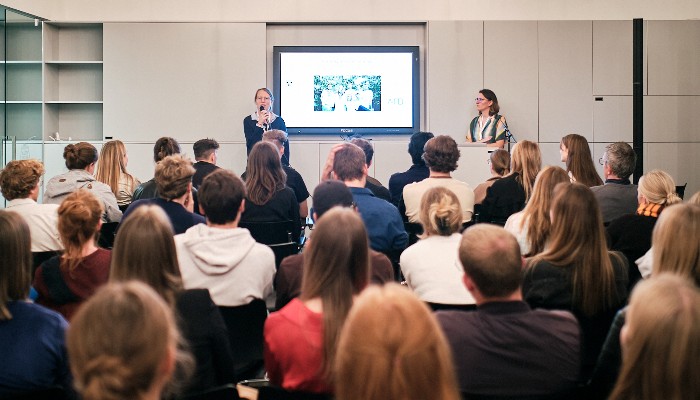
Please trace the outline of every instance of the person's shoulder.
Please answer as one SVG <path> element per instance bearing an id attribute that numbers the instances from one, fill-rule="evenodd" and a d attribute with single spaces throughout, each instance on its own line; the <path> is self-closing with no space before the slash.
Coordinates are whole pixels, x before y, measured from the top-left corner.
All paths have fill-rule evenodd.
<path id="1" fill-rule="evenodd" d="M 470 322 L 478 315 L 476 311 L 455 310 L 440 310 L 433 313 L 447 336 L 456 331 L 468 331 L 471 324 Z"/>
<path id="2" fill-rule="evenodd" d="M 39 331 L 46 331 L 50 329 L 57 329 L 63 331 L 68 327 L 68 323 L 64 317 L 57 312 L 40 305 L 34 303 L 22 301 L 14 301 L 8 304 L 10 304 L 11 313 L 18 318 L 21 315 L 23 319 L 30 321 L 36 326 L 42 326 L 45 328 L 38 328 Z"/>

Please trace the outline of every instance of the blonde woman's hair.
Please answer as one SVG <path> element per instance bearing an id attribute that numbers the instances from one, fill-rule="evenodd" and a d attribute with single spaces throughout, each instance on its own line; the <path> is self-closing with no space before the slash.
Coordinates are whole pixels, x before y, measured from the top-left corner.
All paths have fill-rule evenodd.
<path id="1" fill-rule="evenodd" d="M 174 357 L 179 336 L 172 311 L 156 292 L 144 283 L 134 281 L 125 283 L 114 283 L 104 286 L 80 308 L 67 331 L 67 347 L 75 386 L 85 400 L 108 400 L 141 399 L 164 374 L 172 373 L 163 369 L 168 357 Z"/>
<path id="2" fill-rule="evenodd" d="M 164 199 L 169 201 L 179 198 L 185 194 L 195 172 L 192 161 L 185 157 L 179 154 L 175 154 L 162 159 L 156 166 L 155 175 L 155 179 L 159 196 Z"/>
<path id="3" fill-rule="evenodd" d="M 340 339 L 335 365 L 337 373 L 336 386 L 336 396 L 338 400 L 383 400 L 428 399 L 455 400 L 459 399 L 450 350 L 444 335 L 429 308 L 409 290 L 394 283 L 390 283 L 383 286 L 373 286 L 366 289 L 357 299 L 348 317 Z"/>
<path id="4" fill-rule="evenodd" d="M 281 165 L 279 150 L 272 142 L 262 141 L 254 145 L 249 155 L 247 167 L 247 178 L 245 182 L 248 200 L 257 205 L 263 205 L 272 199 L 277 192 L 284 189 L 286 185 L 286 175 Z"/>
<path id="5" fill-rule="evenodd" d="M 569 182 L 569 178 L 566 172 L 562 168 L 553 166 L 546 166 L 537 176 L 534 184 L 532 197 L 523 210 L 523 215 L 520 225 L 521 231 L 527 222 L 527 229 L 526 236 L 530 246 L 529 254 L 524 255 L 527 257 L 543 252 L 547 239 L 548 239 L 551 225 L 550 216 L 550 211 L 554 189 L 557 184 Z"/>
<path id="6" fill-rule="evenodd" d="M 543 261 L 564 268 L 570 268 L 572 272 L 573 305 L 575 309 L 590 317 L 617 305 L 620 301 L 617 293 L 614 272 L 611 257 L 615 257 L 620 263 L 626 267 L 624 258 L 618 253 L 608 252 L 601 213 L 596 199 L 589 187 L 578 183 L 560 183 L 555 188 L 553 203 L 551 209 L 552 217 L 549 241 L 544 251 L 528 260 L 530 268 Z"/>
<path id="7" fill-rule="evenodd" d="M 462 225 L 462 210 L 457 196 L 449 189 L 442 187 L 434 187 L 425 192 L 422 197 L 419 218 L 424 231 L 425 236 L 437 235 L 444 236 L 449 236 L 459 231 Z"/>
<path id="8" fill-rule="evenodd" d="M 562 138 L 560 144 L 567 148 L 568 154 L 566 164 L 566 170 L 572 174 L 576 181 L 589 187 L 603 185 L 603 182 L 596 170 L 593 161 L 589 145 L 585 137 L 577 134 L 568 134 Z"/>
<path id="9" fill-rule="evenodd" d="M 676 193 L 675 183 L 672 177 L 664 171 L 656 169 L 643 175 L 638 182 L 638 191 L 646 198 L 648 202 L 668 206 L 681 202 L 680 198 Z"/>
<path id="10" fill-rule="evenodd" d="M 25 300 L 29 295 L 32 276 L 32 262 L 30 232 L 28 225 L 22 217 L 17 213 L 5 210 L 0 210 L 0 257 L 0 321 L 13 319 L 7 306 L 7 302 Z"/>
<path id="11" fill-rule="evenodd" d="M 342 326 L 352 305 L 353 297 L 366 287 L 369 281 L 369 247 L 367 233 L 363 222 L 358 213 L 348 208 L 334 207 L 323 215 L 314 228 L 314 238 L 305 252 L 300 300 L 304 301 L 315 298 L 320 298 L 323 306 L 323 361 L 320 372 L 330 383 L 333 379 L 332 367 Z"/>
<path id="12" fill-rule="evenodd" d="M 622 336 L 622 363 L 621 372 L 610 399 L 617 400 L 700 399 L 700 381 L 697 377 L 697 368 L 700 357 L 700 295 L 697 288 L 681 277 L 666 273 L 639 283 L 633 290 Z"/>
<path id="13" fill-rule="evenodd" d="M 690 197 L 687 202 L 693 204 L 700 205 L 700 191 L 698 191 Z"/>
<path id="14" fill-rule="evenodd" d="M 72 272 L 82 259 L 82 249 L 92 241 L 95 241 L 99 232 L 100 221 L 104 212 L 104 206 L 102 201 L 89 191 L 84 189 L 80 189 L 68 195 L 59 206 L 58 211 L 58 229 L 59 235 L 64 246 L 64 250 L 61 260 L 61 266 L 66 265 L 68 270 Z"/>
<path id="15" fill-rule="evenodd" d="M 542 162 L 540 149 L 537 143 L 528 140 L 524 140 L 515 145 L 512 151 L 511 160 L 511 174 L 517 173 L 520 175 L 515 179 L 523 186 L 526 198 L 528 202 L 532 193 L 532 188 L 537 175 L 541 167 Z"/>
<path id="16" fill-rule="evenodd" d="M 165 212 L 159 207 L 154 205 L 145 205 L 137 208 L 121 223 L 112 252 L 110 271 L 110 281 L 116 282 L 132 280 L 139 280 L 151 286 L 170 306 L 174 308 L 177 293 L 183 290 L 183 286 L 175 247 L 173 227 Z"/>
<path id="17" fill-rule="evenodd" d="M 132 175 L 127 172 L 124 162 L 124 158 L 126 154 L 126 149 L 122 141 L 116 140 L 105 142 L 101 150 L 97 165 L 97 169 L 95 177 L 97 181 L 104 183 L 109 186 L 112 192 L 117 196 L 119 192 L 119 182 L 122 175 L 125 176 L 131 192 L 135 190 L 137 181 Z"/>
<path id="18" fill-rule="evenodd" d="M 679 274 L 694 281 L 695 285 L 700 287 L 700 245 L 698 241 L 700 237 L 700 205 L 692 204 L 677 204 L 664 210 L 655 225 L 652 236 L 653 256 L 653 273 L 671 272 Z"/>

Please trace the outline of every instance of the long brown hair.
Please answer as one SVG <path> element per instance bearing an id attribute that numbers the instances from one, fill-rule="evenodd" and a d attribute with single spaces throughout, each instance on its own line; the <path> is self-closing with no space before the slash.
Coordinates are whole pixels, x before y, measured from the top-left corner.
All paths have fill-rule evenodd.
<path id="1" fill-rule="evenodd" d="M 271 142 L 261 141 L 254 145 L 249 155 L 247 167 L 247 178 L 245 182 L 248 196 L 248 200 L 257 205 L 264 205 L 279 191 L 285 188 L 286 182 L 286 174 L 282 168 L 278 149 Z"/>
<path id="2" fill-rule="evenodd" d="M 28 225 L 20 215 L 10 211 L 0 210 L 0 258 L 0 321 L 12 319 L 12 315 L 7 307 L 8 302 L 14 300 L 23 300 L 28 297 L 31 280 L 32 262 L 30 232 Z"/>
<path id="3" fill-rule="evenodd" d="M 680 276 L 665 273 L 641 282 L 635 288 L 632 294 L 621 339 L 622 349 L 622 363 L 621 372 L 610 399 L 617 400 L 696 399 L 700 398 L 700 382 L 697 378 L 697 366 L 700 359 L 700 295 L 697 288 Z"/>
<path id="4" fill-rule="evenodd" d="M 115 196 L 119 194 L 119 182 L 122 175 L 125 176 L 131 191 L 135 190 L 136 180 L 132 175 L 127 172 L 124 162 L 124 158 L 126 154 L 126 149 L 122 141 L 116 140 L 105 142 L 101 150 L 97 165 L 97 169 L 95 179 L 108 185 Z"/>
<path id="5" fill-rule="evenodd" d="M 91 241 L 95 241 L 98 233 L 101 219 L 104 212 L 104 203 L 89 191 L 84 189 L 80 189 L 67 196 L 58 208 L 58 229 L 61 240 L 64 246 L 64 251 L 61 260 L 61 266 L 66 265 L 71 272 L 82 260 L 82 252 L 84 247 Z"/>
<path id="6" fill-rule="evenodd" d="M 566 164 L 567 172 L 571 173 L 576 181 L 589 187 L 603 185 L 603 181 L 598 174 L 595 168 L 589 146 L 585 137 L 577 134 L 568 134 L 562 138 L 560 144 L 567 148 L 568 154 Z"/>
<path id="7" fill-rule="evenodd" d="M 665 272 L 672 272 L 693 280 L 696 286 L 700 287 L 700 245 L 697 244 L 700 237 L 700 206 L 695 204 L 678 204 L 665 209 L 658 219 L 653 231 L 652 239 L 653 253 L 653 275 Z"/>
<path id="8" fill-rule="evenodd" d="M 360 292 L 369 283 L 369 249 L 367 233 L 363 222 L 358 213 L 351 209 L 336 207 L 322 215 L 314 229 L 314 237 L 310 243 L 305 255 L 300 299 L 304 301 L 320 297 L 323 307 L 323 354 L 322 373 L 330 382 L 333 378 L 331 372 L 336 352 L 337 344 L 343 324 L 352 305 L 354 295 Z"/>
<path id="9" fill-rule="evenodd" d="M 531 195 L 535 179 L 541 167 L 541 153 L 537 143 L 527 140 L 523 140 L 513 148 L 511 158 L 511 170 L 510 174 L 520 174 L 515 178 L 523 187 L 527 202 Z"/>
<path id="10" fill-rule="evenodd" d="M 529 260 L 529 266 L 544 261 L 563 268 L 572 268 L 573 307 L 587 316 L 592 316 L 615 305 L 619 299 L 617 297 L 614 272 L 610 256 L 621 258 L 618 253 L 608 253 L 601 213 L 596 198 L 588 187 L 579 183 L 561 183 L 556 186 L 552 207 L 552 223 L 549 241 L 544 251 Z"/>
<path id="11" fill-rule="evenodd" d="M 336 395 L 339 400 L 378 400 L 423 399 L 458 400 L 459 396 L 449 346 L 435 318 L 428 307 L 409 290 L 394 283 L 369 287 L 359 296 L 348 317 L 342 332 L 335 364 L 337 372 Z"/>
<path id="12" fill-rule="evenodd" d="M 529 253 L 524 256 L 531 256 L 539 253 L 543 251 L 550 231 L 551 223 L 549 215 L 555 186 L 560 183 L 564 183 L 569 182 L 569 178 L 566 172 L 562 168 L 553 166 L 546 166 L 537 176 L 534 184 L 532 197 L 525 207 L 523 213 L 520 225 L 521 230 L 527 222 L 527 239 L 530 245 Z"/>
<path id="13" fill-rule="evenodd" d="M 173 235 L 173 229 L 170 221 L 165 213 L 159 206 L 145 205 L 136 209 L 121 223 L 112 252 L 110 271 L 110 281 L 118 281 L 139 280 L 149 285 L 168 302 L 171 307 L 175 306 L 176 295 L 183 287 Z"/>

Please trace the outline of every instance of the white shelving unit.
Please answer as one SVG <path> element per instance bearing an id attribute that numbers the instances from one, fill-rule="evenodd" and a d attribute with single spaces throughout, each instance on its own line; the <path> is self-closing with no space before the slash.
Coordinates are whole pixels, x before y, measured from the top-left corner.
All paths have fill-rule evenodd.
<path id="1" fill-rule="evenodd" d="M 44 77 L 43 94 L 44 112 L 43 137 L 46 141 L 58 131 L 61 138 L 71 138 L 75 140 L 103 141 L 103 46 L 102 41 L 103 33 L 102 24 L 80 23 L 58 23 L 44 22 L 44 58 L 43 63 Z"/>

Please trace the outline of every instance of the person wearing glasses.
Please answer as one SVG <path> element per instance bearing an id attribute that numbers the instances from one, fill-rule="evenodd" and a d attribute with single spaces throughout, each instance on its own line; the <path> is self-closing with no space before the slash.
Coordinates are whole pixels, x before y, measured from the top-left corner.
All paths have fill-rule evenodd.
<path id="1" fill-rule="evenodd" d="M 261 141 L 264 132 L 273 129 L 277 129 L 286 132 L 287 128 L 284 120 L 279 116 L 272 112 L 272 105 L 274 101 L 274 97 L 268 88 L 261 88 L 257 90 L 254 98 L 256 109 L 252 114 L 244 118 L 243 123 L 244 133 L 246 140 L 247 154 L 249 154 L 255 144 Z M 288 141 L 284 143 L 284 153 L 281 160 L 282 164 L 289 165 L 290 155 L 289 145 Z"/>
<path id="2" fill-rule="evenodd" d="M 476 105 L 479 115 L 472 120 L 469 126 L 469 134 L 466 136 L 467 142 L 474 142 L 485 143 L 490 147 L 496 147 L 503 148 L 505 143 L 507 125 L 505 117 L 499 114 L 500 107 L 496 96 L 494 92 L 488 89 L 481 89 L 475 99 Z"/>

